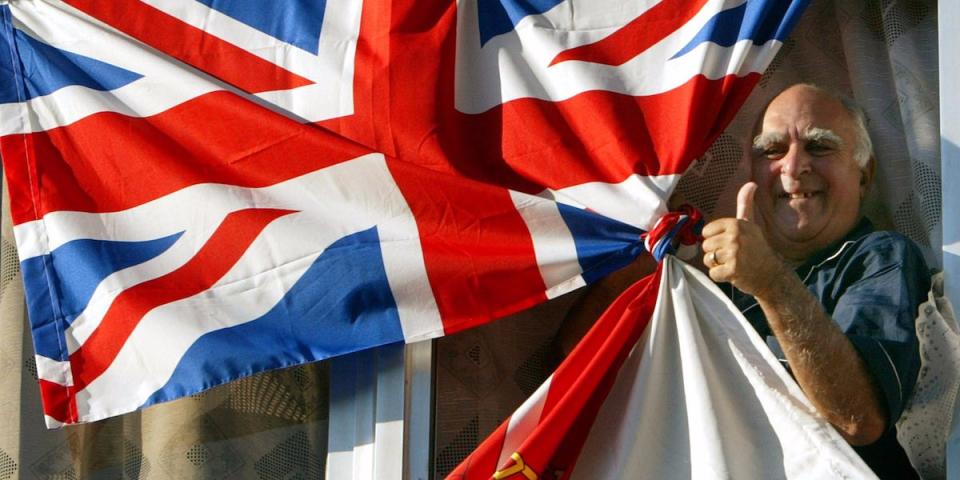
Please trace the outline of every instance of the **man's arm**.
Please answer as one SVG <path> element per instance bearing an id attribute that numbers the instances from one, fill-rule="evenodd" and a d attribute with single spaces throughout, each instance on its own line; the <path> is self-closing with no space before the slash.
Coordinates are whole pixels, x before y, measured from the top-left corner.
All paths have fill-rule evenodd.
<path id="1" fill-rule="evenodd" d="M 748 220 L 748 208 L 739 208 L 738 218 L 725 218 L 710 223 L 704 229 L 704 262 L 712 279 L 718 282 L 728 282 L 756 298 L 782 348 L 797 381 L 817 409 L 851 445 L 866 445 L 878 440 L 886 428 L 887 414 L 883 398 L 864 362 L 850 341 L 790 268 L 768 245 L 759 226 Z M 737 203 L 753 203 L 742 200 Z"/>
<path id="2" fill-rule="evenodd" d="M 769 283 L 769 287 L 758 291 L 755 297 L 765 314 L 772 331 L 777 338 L 797 381 L 817 409 L 852 446 L 869 445 L 878 440 L 886 429 L 887 415 L 881 393 L 875 384 L 863 360 L 849 340 L 796 275 L 787 267 Z"/>

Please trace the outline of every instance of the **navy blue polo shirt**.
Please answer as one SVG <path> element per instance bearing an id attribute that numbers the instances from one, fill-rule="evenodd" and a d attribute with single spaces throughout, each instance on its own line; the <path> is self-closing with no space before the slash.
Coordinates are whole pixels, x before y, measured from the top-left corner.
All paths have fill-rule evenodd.
<path id="1" fill-rule="evenodd" d="M 930 286 L 930 271 L 919 248 L 910 240 L 896 232 L 876 231 L 867 219 L 863 219 L 844 239 L 812 257 L 796 270 L 797 274 L 856 348 L 886 400 L 889 427 L 880 440 L 869 446 L 855 448 L 868 465 L 882 478 L 911 478 L 916 477 L 904 452 L 897 442 L 895 426 L 912 391 L 920 366 L 919 348 L 915 328 L 919 305 L 926 299 Z M 729 287 L 731 298 L 781 362 L 786 363 L 785 357 L 767 322 L 762 310 L 751 296 Z"/>

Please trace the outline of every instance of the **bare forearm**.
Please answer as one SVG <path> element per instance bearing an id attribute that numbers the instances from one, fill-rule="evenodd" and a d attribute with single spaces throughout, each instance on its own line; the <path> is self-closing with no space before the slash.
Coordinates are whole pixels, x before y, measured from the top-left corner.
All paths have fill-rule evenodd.
<path id="1" fill-rule="evenodd" d="M 756 296 L 799 384 L 821 414 L 853 445 L 869 444 L 879 438 L 886 426 L 886 413 L 878 391 L 863 361 L 852 344 L 795 275 L 788 270 L 776 281 L 771 283 L 769 288 Z"/>

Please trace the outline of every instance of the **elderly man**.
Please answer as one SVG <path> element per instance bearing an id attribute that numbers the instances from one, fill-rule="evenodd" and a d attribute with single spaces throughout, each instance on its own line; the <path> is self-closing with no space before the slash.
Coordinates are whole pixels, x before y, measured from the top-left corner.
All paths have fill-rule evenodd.
<path id="1" fill-rule="evenodd" d="M 911 241 L 894 232 L 876 232 L 859 211 L 875 170 L 871 144 L 862 110 L 843 98 L 811 85 L 796 85 L 783 91 L 768 105 L 754 132 L 751 181 L 739 191 L 737 218 L 722 218 L 707 224 L 703 231 L 704 262 L 712 279 L 720 283 L 775 354 L 784 362 L 817 409 L 856 450 L 880 477 L 902 479 L 917 477 L 896 438 L 895 426 L 919 372 L 919 353 L 913 322 L 930 286 L 929 271 L 919 250 Z M 568 353 L 596 317 L 629 284 L 654 269 L 653 261 L 646 257 L 601 281 L 572 309 L 557 338 L 561 350 Z"/>
<path id="2" fill-rule="evenodd" d="M 737 218 L 716 219 L 704 228 L 704 262 L 713 281 L 731 284 L 731 298 L 788 368 L 817 409 L 882 478 L 912 478 L 916 476 L 895 437 L 895 424 L 911 392 L 920 366 L 914 320 L 929 288 L 929 271 L 919 250 L 912 242 L 897 233 L 875 231 L 859 210 L 875 170 L 862 110 L 839 97 L 811 85 L 796 85 L 785 90 L 768 105 L 753 142 L 752 179 L 739 193 Z"/>

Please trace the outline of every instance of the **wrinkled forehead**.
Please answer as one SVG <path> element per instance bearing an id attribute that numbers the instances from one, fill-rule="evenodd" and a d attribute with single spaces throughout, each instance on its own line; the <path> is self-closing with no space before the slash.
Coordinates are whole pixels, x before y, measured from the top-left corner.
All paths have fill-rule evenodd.
<path id="1" fill-rule="evenodd" d="M 780 135 L 808 139 L 829 132 L 830 136 L 843 137 L 853 130 L 854 119 L 850 112 L 836 99 L 824 93 L 811 90 L 801 90 L 799 91 L 788 91 L 773 99 L 759 119 L 756 126 L 755 135 Z"/>

